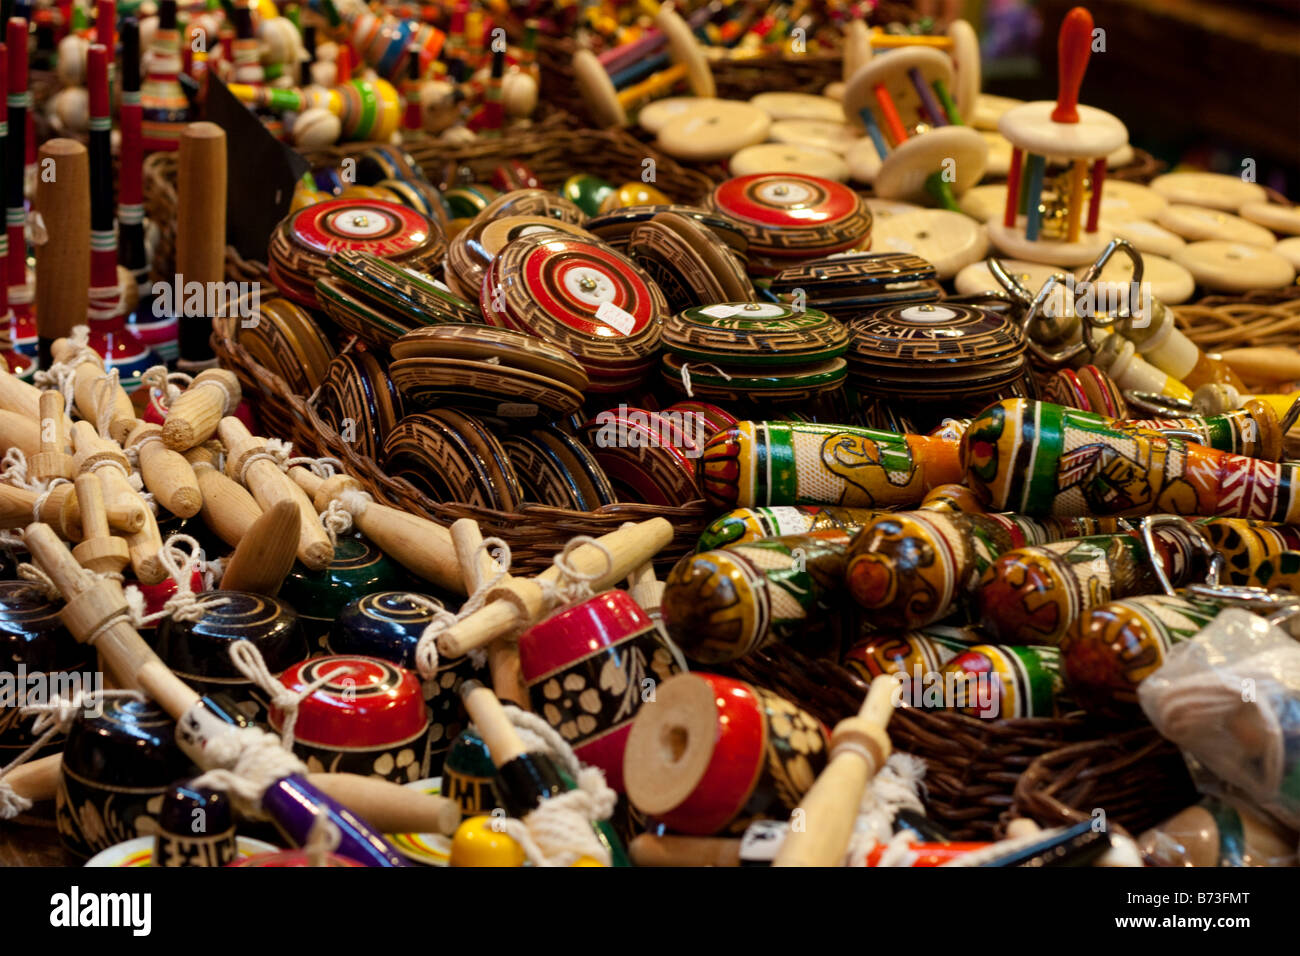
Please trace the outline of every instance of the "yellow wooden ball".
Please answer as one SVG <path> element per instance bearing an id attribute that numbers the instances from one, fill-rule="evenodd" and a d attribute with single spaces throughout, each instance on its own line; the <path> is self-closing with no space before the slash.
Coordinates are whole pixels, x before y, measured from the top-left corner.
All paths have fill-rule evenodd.
<path id="1" fill-rule="evenodd" d="M 508 835 L 493 828 L 494 819 L 484 814 L 464 820 L 457 829 L 453 837 L 450 855 L 450 865 L 458 867 L 520 867 L 526 862 L 526 855 L 518 843 Z"/>

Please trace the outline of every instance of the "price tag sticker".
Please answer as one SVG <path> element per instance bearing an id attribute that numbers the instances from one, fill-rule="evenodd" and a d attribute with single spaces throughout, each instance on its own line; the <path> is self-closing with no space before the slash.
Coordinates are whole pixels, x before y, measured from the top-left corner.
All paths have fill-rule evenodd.
<path id="1" fill-rule="evenodd" d="M 701 309 L 700 311 L 709 317 L 722 319 L 729 318 L 743 311 L 743 306 L 729 305 L 713 305 Z"/>
<path id="2" fill-rule="evenodd" d="M 620 307 L 611 302 L 604 302 L 596 309 L 595 317 L 625 336 L 631 335 L 637 322 L 634 317 Z"/>

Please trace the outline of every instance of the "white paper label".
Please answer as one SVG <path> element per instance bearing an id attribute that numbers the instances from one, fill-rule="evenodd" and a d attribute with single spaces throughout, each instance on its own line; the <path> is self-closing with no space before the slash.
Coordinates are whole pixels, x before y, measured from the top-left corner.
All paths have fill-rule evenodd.
<path id="1" fill-rule="evenodd" d="M 703 314 L 713 318 L 729 318 L 739 313 L 743 310 L 743 306 L 725 305 L 714 305 L 705 307 L 700 310 Z"/>
<path id="2" fill-rule="evenodd" d="M 635 328 L 636 320 L 632 315 L 611 302 L 604 302 L 596 309 L 595 317 L 625 336 L 630 335 Z"/>

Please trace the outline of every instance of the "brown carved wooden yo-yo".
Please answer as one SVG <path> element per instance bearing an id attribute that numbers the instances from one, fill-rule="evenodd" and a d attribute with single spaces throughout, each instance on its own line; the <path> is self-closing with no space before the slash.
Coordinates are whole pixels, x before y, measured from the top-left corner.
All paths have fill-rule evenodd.
<path id="1" fill-rule="evenodd" d="M 700 449 L 678 421 L 649 410 L 622 405 L 602 412 L 583 426 L 581 436 L 598 464 L 611 481 L 622 501 L 672 506 L 684 505 L 701 497 L 696 479 L 694 463 Z"/>
<path id="2" fill-rule="evenodd" d="M 932 264 L 917 256 L 905 253 L 884 252 L 880 253 L 846 254 L 803 262 L 784 269 L 771 280 L 770 288 L 775 294 L 792 297 L 802 295 L 803 304 L 810 309 L 818 309 L 845 320 L 862 316 L 866 311 L 889 305 L 937 300 L 944 294 Z"/>
<path id="3" fill-rule="evenodd" d="M 618 391 L 640 382 L 651 367 L 667 305 L 660 290 L 644 270 L 599 240 L 551 234 L 525 235 L 508 244 L 494 260 L 484 279 L 480 302 L 489 323 L 539 337 L 569 351 L 588 372 L 592 392 Z"/>
<path id="4" fill-rule="evenodd" d="M 611 210 L 589 219 L 583 225 L 586 230 L 620 251 L 625 250 L 633 231 L 641 224 L 649 221 L 664 212 L 688 218 L 707 228 L 727 245 L 734 255 L 743 259 L 748 248 L 748 241 L 738 225 L 716 212 L 692 206 L 676 204 L 646 204 L 629 206 Z"/>
<path id="5" fill-rule="evenodd" d="M 1028 385 L 1024 355 L 1026 344 L 1022 331 L 1013 321 L 993 311 L 955 303 L 939 302 L 886 307 L 850 323 L 851 344 L 847 354 L 851 384 L 878 405 L 898 408 L 899 400 L 906 400 L 906 418 L 922 431 L 955 414 L 974 414 L 1001 396 L 1023 395 Z"/>
<path id="6" fill-rule="evenodd" d="M 493 260 L 508 243 L 523 235 L 548 232 L 561 232 L 569 235 L 591 237 L 581 226 L 564 219 L 536 214 L 487 217 L 487 209 L 449 241 L 445 270 L 448 283 L 459 295 L 475 299 L 482 284 L 483 276 Z"/>
<path id="7" fill-rule="evenodd" d="M 335 358 L 330 364 L 317 394 L 315 407 L 322 420 L 347 441 L 355 441 L 358 453 L 372 459 L 377 458 L 384 441 L 404 413 L 400 392 L 374 353 L 360 347 Z"/>
<path id="8" fill-rule="evenodd" d="M 281 684 L 297 694 L 320 679 L 329 678 L 301 702 L 293 729 L 295 752 L 316 772 L 347 772 L 405 783 L 427 777 L 429 715 L 417 675 L 390 662 L 370 657 L 335 655 L 314 658 L 291 667 L 279 677 Z M 270 723 L 278 733 L 284 728 L 285 715 L 278 707 L 271 708 Z"/>
<path id="9" fill-rule="evenodd" d="M 523 491 L 506 452 L 494 434 L 475 418 L 445 408 L 406 416 L 385 441 L 383 461 L 388 474 L 406 479 L 435 501 L 455 501 L 507 511 L 515 511 L 523 498 Z"/>
<path id="10" fill-rule="evenodd" d="M 721 183 L 711 195 L 711 207 L 736 224 L 747 238 L 751 253 L 776 257 L 813 258 L 845 250 L 869 243 L 872 220 L 868 207 L 857 193 L 842 184 L 797 173 L 770 173 L 737 177 Z"/>
<path id="11" fill-rule="evenodd" d="M 314 283 L 316 279 L 327 275 L 326 262 L 333 255 L 346 251 L 367 252 L 420 271 L 427 271 L 441 262 L 446 251 L 446 243 L 439 226 L 413 209 L 389 201 L 340 198 L 317 203 L 299 210 L 283 220 L 272 235 L 268 250 L 271 279 L 286 296 L 304 305 L 315 307 Z"/>
<path id="12" fill-rule="evenodd" d="M 730 251 L 726 243 L 693 219 L 671 213 L 660 213 L 647 222 L 637 225 L 632 232 L 627 247 L 628 254 L 656 281 L 673 310 L 722 301 L 744 301 L 754 298 L 754 291 L 741 262 Z"/>

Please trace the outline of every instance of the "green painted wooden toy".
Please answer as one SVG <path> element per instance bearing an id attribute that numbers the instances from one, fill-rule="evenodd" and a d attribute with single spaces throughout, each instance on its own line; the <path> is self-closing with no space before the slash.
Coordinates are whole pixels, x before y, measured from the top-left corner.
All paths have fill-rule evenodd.
<path id="1" fill-rule="evenodd" d="M 852 536 L 879 513 L 875 509 L 808 506 L 780 506 L 774 507 L 735 509 L 723 515 L 711 523 L 700 536 L 697 551 L 702 552 L 770 537 L 804 534 L 824 530 L 840 530 Z"/>
<path id="2" fill-rule="evenodd" d="M 339 537 L 331 563 L 321 571 L 312 571 L 296 563 L 281 588 L 279 597 L 296 610 L 313 648 L 324 649 L 326 638 L 335 620 L 350 602 L 373 592 L 411 590 L 412 582 L 406 571 L 365 538 L 356 535 Z"/>

